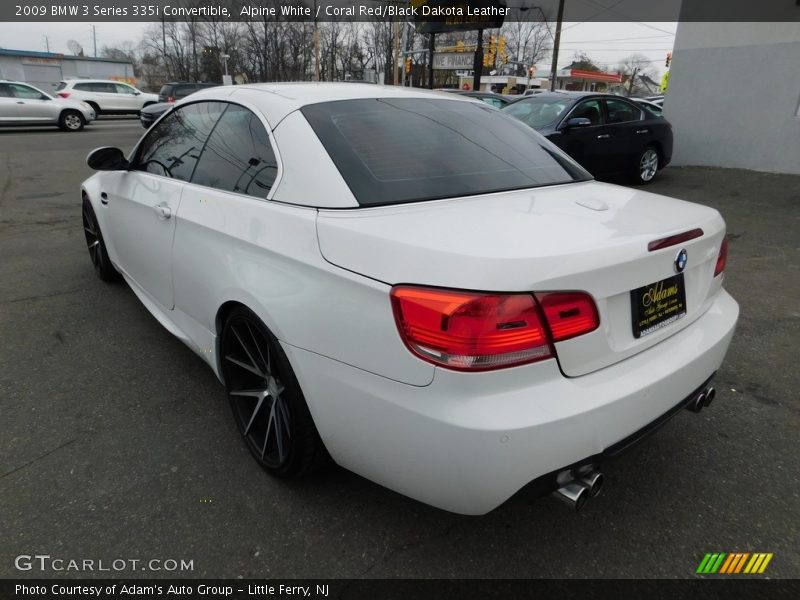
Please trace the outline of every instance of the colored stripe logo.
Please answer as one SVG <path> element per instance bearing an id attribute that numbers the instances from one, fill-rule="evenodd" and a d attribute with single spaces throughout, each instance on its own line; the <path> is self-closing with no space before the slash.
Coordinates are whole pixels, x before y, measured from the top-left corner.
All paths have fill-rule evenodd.
<path id="1" fill-rule="evenodd" d="M 762 574 L 773 557 L 773 553 L 707 553 L 696 570 L 696 574 Z"/>

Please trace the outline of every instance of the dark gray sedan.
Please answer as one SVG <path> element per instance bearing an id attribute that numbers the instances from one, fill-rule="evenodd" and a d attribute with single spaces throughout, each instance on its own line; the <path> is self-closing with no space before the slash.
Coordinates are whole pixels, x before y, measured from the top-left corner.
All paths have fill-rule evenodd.
<path id="1" fill-rule="evenodd" d="M 595 176 L 614 175 L 631 175 L 638 183 L 650 183 L 658 171 L 671 161 L 673 142 L 672 127 L 666 119 L 625 98 L 607 94 L 551 92 L 523 98 L 502 109 L 505 113 L 518 119 L 541 133 L 567 153 Z"/>

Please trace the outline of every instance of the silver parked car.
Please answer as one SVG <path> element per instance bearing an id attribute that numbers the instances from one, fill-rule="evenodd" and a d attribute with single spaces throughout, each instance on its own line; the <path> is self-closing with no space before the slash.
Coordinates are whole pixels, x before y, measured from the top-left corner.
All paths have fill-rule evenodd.
<path id="1" fill-rule="evenodd" d="M 79 131 L 97 117 L 93 108 L 84 102 L 66 99 L 56 99 L 35 87 L 25 83 L 0 80 L 0 126 L 29 125 L 56 125 L 66 131 Z"/>

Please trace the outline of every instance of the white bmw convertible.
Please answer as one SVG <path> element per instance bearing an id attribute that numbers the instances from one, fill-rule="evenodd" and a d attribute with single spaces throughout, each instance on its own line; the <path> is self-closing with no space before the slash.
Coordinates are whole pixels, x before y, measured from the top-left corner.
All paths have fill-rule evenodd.
<path id="1" fill-rule="evenodd" d="M 400 88 L 350 84 L 265 84 L 215 88 L 198 92 L 162 116 L 127 157 L 117 148 L 98 148 L 87 160 L 96 173 L 82 184 L 83 221 L 90 257 L 101 280 L 124 279 L 156 319 L 207 362 L 227 389 L 234 418 L 253 457 L 270 473 L 287 478 L 302 475 L 327 459 L 394 490 L 443 509 L 468 514 L 488 513 L 530 482 L 554 491 L 577 509 L 600 489 L 602 465 L 684 408 L 699 411 L 715 397 L 710 382 L 730 345 L 739 307 L 722 286 L 727 251 L 724 220 L 714 209 L 637 190 L 595 182 L 578 164 L 530 128 L 492 108 L 467 98 Z"/>

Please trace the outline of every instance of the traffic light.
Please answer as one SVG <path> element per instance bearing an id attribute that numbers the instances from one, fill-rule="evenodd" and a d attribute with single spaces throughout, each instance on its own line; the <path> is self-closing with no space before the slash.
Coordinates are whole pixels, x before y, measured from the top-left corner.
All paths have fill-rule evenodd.
<path id="1" fill-rule="evenodd" d="M 485 67 L 489 67 L 490 65 L 489 58 L 489 54 L 484 54 L 483 57 L 483 66 Z"/>
<path id="2" fill-rule="evenodd" d="M 533 78 L 535 73 L 535 68 L 532 66 L 531 65 L 528 69 L 528 76 L 529 78 Z"/>
<path id="3" fill-rule="evenodd" d="M 672 59 L 672 54 L 673 53 L 669 52 L 666 57 L 665 66 L 668 67 L 669 67 Z"/>
<path id="4" fill-rule="evenodd" d="M 508 64 L 508 54 L 505 54 L 504 52 L 503 57 L 503 61 L 502 59 L 503 64 Z"/>
<path id="5" fill-rule="evenodd" d="M 405 71 L 406 75 L 411 73 L 412 65 L 412 60 L 410 57 L 406 59 L 405 64 Z"/>
<path id="6" fill-rule="evenodd" d="M 497 52 L 499 54 L 503 54 L 505 50 L 506 40 L 504 36 L 500 36 L 499 38 Z"/>

